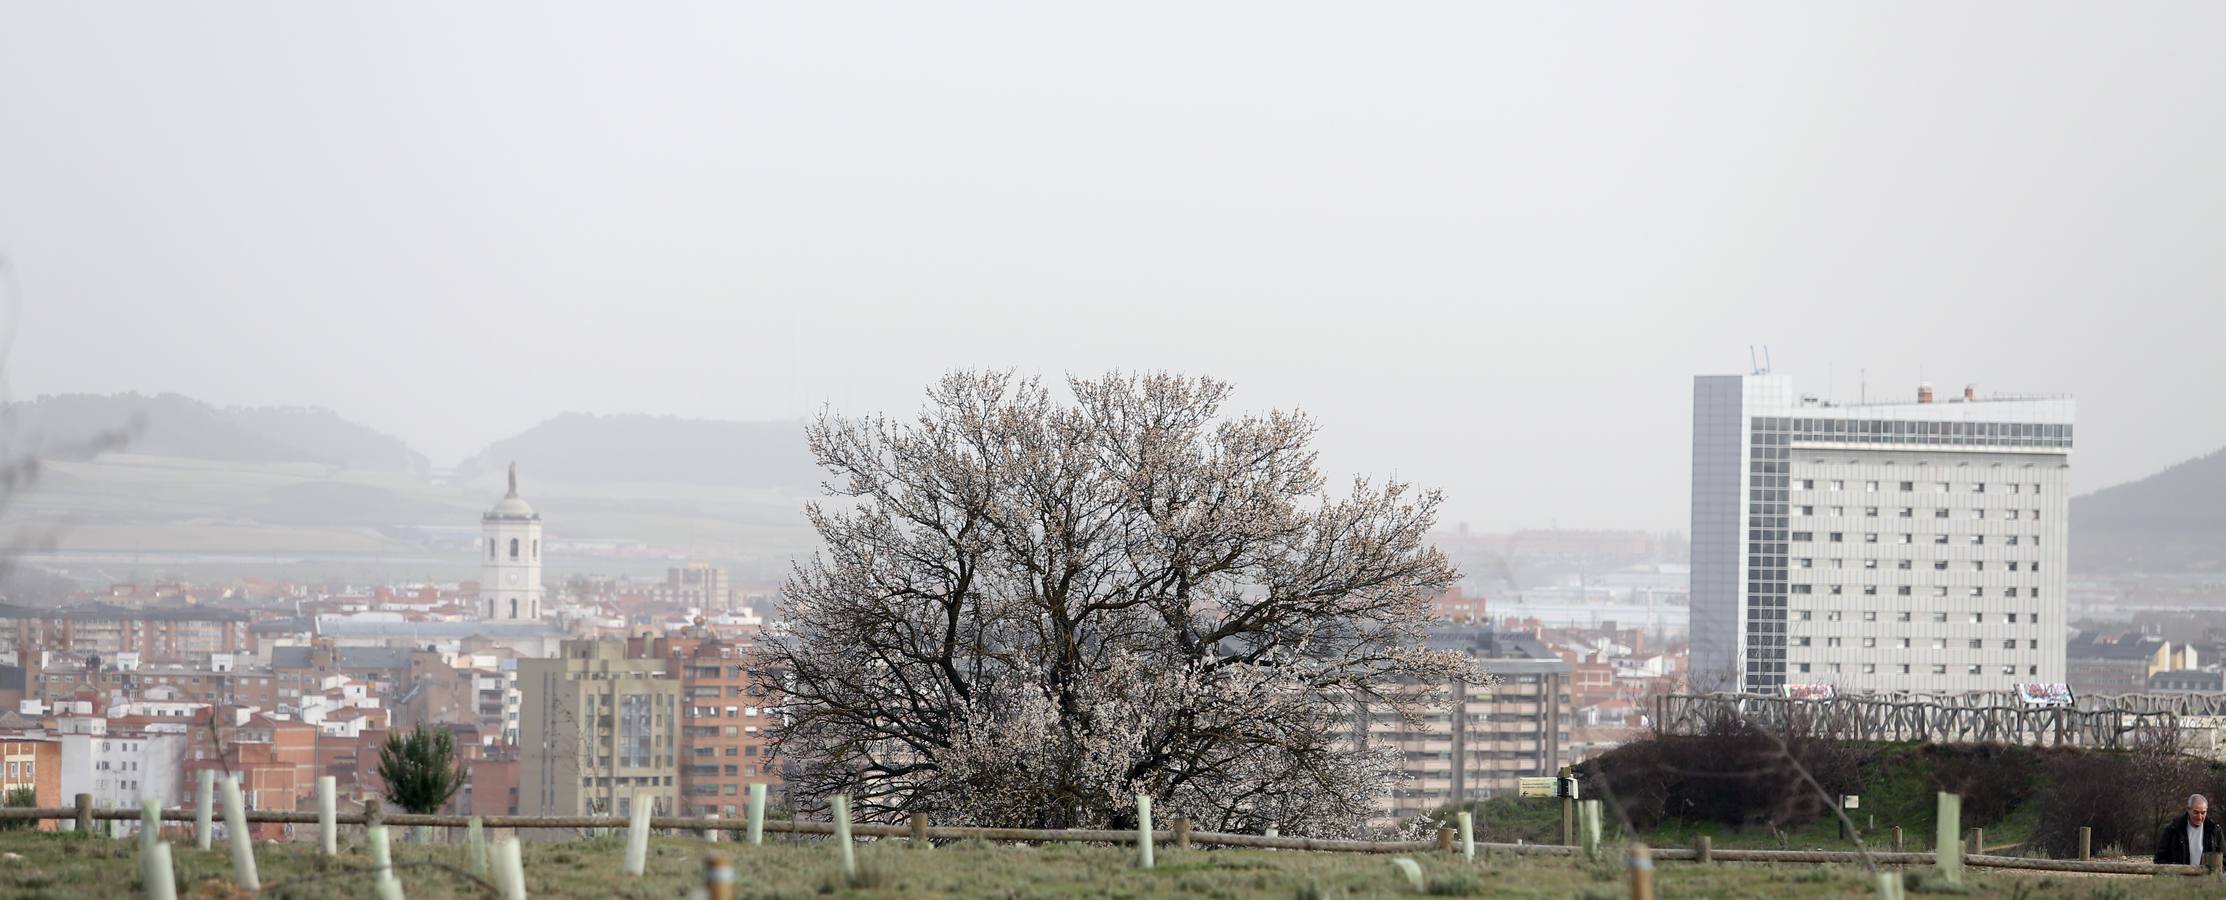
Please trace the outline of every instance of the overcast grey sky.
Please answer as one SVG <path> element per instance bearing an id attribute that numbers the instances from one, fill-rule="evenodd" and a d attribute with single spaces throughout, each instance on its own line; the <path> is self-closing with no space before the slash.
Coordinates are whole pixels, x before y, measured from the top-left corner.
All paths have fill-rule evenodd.
<path id="1" fill-rule="evenodd" d="M 2074 391 L 2081 401 L 2077 481 L 2090 490 L 2226 444 L 2226 3 L 1292 4 L 127 4 L 0 1 L 0 242 L 26 295 L 12 372 L 15 394 L 172 390 L 222 404 L 319 404 L 402 437 L 445 465 L 562 410 L 791 418 L 826 401 L 844 410 L 914 410 L 922 385 L 955 365 L 1060 372 L 1168 368 L 1235 380 L 1243 406 L 1305 407 L 1322 419 L 1328 469 L 1397 474 L 1448 490 L 1451 519 L 1493 528 L 1523 525 L 1685 527 L 1691 375 L 1743 371 L 1754 343 L 1814 392 L 1908 396 L 1921 376 L 1951 390 Z"/>

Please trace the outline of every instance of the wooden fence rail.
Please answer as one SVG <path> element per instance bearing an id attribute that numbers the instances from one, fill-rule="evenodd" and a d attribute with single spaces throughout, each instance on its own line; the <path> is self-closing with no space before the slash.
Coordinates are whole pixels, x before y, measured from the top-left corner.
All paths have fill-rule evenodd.
<path id="1" fill-rule="evenodd" d="M 1152 832 L 1154 842 L 1176 842 L 1180 833 L 1190 845 L 1358 853 L 1442 853 L 1447 847 L 1445 840 L 1369 841 L 1191 831 L 1185 825 Z M 337 825 L 366 825 L 368 820 L 395 827 L 467 828 L 476 819 L 485 829 L 628 829 L 631 820 L 624 816 L 462 816 L 395 813 L 372 817 L 360 812 L 335 814 Z M 936 826 L 924 830 L 929 839 L 1030 843 L 1093 843 L 1134 845 L 1141 839 L 1138 830 L 1043 829 Z M 2135 862 L 2060 860 L 1968 854 L 1961 856 L 1966 866 L 2053 872 L 2131 875 L 2202 876 L 2207 871 L 2200 865 L 2164 865 Z M 1710 862 L 1862 863 L 1866 856 L 1850 851 L 1748 850 L 1710 848 Z M 0 820 L 112 820 L 141 821 L 142 809 L 79 809 L 72 807 L 33 808 L 0 808 Z M 651 817 L 649 828 L 697 832 L 742 830 L 744 821 L 731 818 Z M 1526 855 L 1575 855 L 1578 847 L 1547 844 L 1478 843 L 1478 851 Z M 317 824 L 318 812 L 246 810 L 248 823 Z M 920 835 L 911 825 L 856 823 L 848 828 L 853 836 L 909 839 Z M 833 835 L 834 822 L 764 821 L 764 832 L 810 835 Z M 1871 852 L 1867 859 L 1881 865 L 1934 865 L 1933 853 Z M 1651 850 L 1653 861 L 1701 861 L 1698 849 L 1664 847 Z M 192 809 L 162 809 L 161 821 L 192 823 L 197 817 Z"/>
<path id="2" fill-rule="evenodd" d="M 1438 848 L 1437 841 L 1360 841 L 1193 831 L 1188 834 L 1190 844 L 1254 848 L 1380 853 L 1427 852 Z M 1134 844 L 1140 839 L 1137 830 L 1037 829 L 954 826 L 931 826 L 924 833 L 931 840 L 977 840 L 1020 843 L 1085 843 Z M 543 829 L 629 828 L 630 818 L 623 816 L 477 816 L 482 828 Z M 694 831 L 735 831 L 745 828 L 745 821 L 737 818 L 651 817 L 651 829 Z M 473 816 L 388 813 L 377 817 L 377 824 L 399 827 L 468 828 Z M 26 808 L 0 808 L 0 820 L 73 820 L 79 812 L 73 807 Z M 833 822 L 767 820 L 761 824 L 764 832 L 829 836 L 835 831 Z M 320 820 L 316 812 L 249 810 L 244 813 L 249 823 L 317 824 Z M 917 835 L 909 825 L 854 823 L 849 828 L 854 837 L 910 838 Z M 141 821 L 140 809 L 91 809 L 90 819 Z M 191 809 L 165 809 L 159 815 L 165 822 L 194 822 L 197 816 Z M 336 813 L 336 825 L 367 825 L 372 818 L 363 813 Z M 1174 828 L 1153 830 L 1154 842 L 1174 842 L 1178 834 Z"/>

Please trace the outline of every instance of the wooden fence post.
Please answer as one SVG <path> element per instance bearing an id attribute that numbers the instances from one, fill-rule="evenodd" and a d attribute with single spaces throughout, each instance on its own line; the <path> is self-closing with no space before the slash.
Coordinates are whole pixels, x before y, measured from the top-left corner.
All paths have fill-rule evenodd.
<path id="1" fill-rule="evenodd" d="M 1904 843 L 1903 830 L 1901 826 L 1897 825 L 1892 827 L 1891 842 L 1892 852 L 1899 853 L 1904 852 Z"/>
<path id="2" fill-rule="evenodd" d="M 1655 900 L 1653 861 L 1648 846 L 1642 842 L 1634 842 L 1630 844 L 1628 864 L 1631 880 L 1631 900 Z"/>
<path id="3" fill-rule="evenodd" d="M 731 858 L 725 853 L 714 850 L 706 852 L 704 860 L 704 897 L 708 900 L 734 900 L 735 894 L 736 877 Z"/>
<path id="4" fill-rule="evenodd" d="M 2078 831 L 2078 860 L 2090 860 L 2092 856 L 2092 828 L 2088 826 L 2081 826 Z"/>
<path id="5" fill-rule="evenodd" d="M 928 813 L 923 812 L 915 812 L 910 815 L 909 822 L 910 840 L 914 846 L 923 848 L 932 847 L 929 836 L 930 821 Z"/>
<path id="6" fill-rule="evenodd" d="M 260 885 L 252 848 L 252 838 L 246 818 L 240 787 L 234 777 L 227 775 L 221 783 L 224 818 L 228 833 L 236 885 L 251 893 L 259 891 Z"/>
<path id="7" fill-rule="evenodd" d="M 1475 858 L 1475 840 L 1473 814 L 1469 811 L 1462 811 L 1457 814 L 1457 825 L 1460 848 L 1464 860 L 1473 862 Z"/>
<path id="8" fill-rule="evenodd" d="M 1149 795 L 1138 794 L 1136 800 L 1138 827 L 1139 864 L 1141 868 L 1149 869 L 1154 867 L 1153 842 L 1153 827 L 1151 813 L 1151 799 Z"/>
<path id="9" fill-rule="evenodd" d="M 74 797 L 75 807 L 75 829 L 82 834 L 91 834 L 93 830 L 92 803 L 92 795 L 88 793 L 79 793 Z"/>
<path id="10" fill-rule="evenodd" d="M 214 792 L 215 771 L 205 768 L 198 771 L 196 798 L 195 842 L 197 849 L 206 851 L 211 848 L 213 840 Z"/>
<path id="11" fill-rule="evenodd" d="M 1455 831 L 1452 827 L 1441 826 L 1436 833 L 1438 852 L 1449 854 L 1454 853 L 1455 841 Z"/>
<path id="12" fill-rule="evenodd" d="M 1713 862 L 1712 851 L 1712 837 L 1708 835 L 1701 835 L 1696 838 L 1695 858 L 1698 863 L 1709 864 Z"/>
<path id="13" fill-rule="evenodd" d="M 1935 851 L 1937 872 L 1945 883 L 1954 886 L 1962 885 L 1962 874 L 1960 812 L 1960 795 L 1940 791 L 1937 796 Z"/>
<path id="14" fill-rule="evenodd" d="M 1191 848 L 1191 839 L 1192 823 L 1189 816 L 1177 816 L 1173 823 L 1175 849 L 1186 850 Z"/>
<path id="15" fill-rule="evenodd" d="M 1971 836 L 1972 844 L 1969 855 L 1985 855 L 1985 833 L 1983 828 L 1973 828 Z"/>

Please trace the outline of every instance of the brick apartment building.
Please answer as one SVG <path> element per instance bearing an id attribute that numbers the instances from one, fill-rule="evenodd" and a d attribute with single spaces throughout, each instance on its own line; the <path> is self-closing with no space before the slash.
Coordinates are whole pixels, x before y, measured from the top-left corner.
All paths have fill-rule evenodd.
<path id="1" fill-rule="evenodd" d="M 410 675 L 413 654 L 425 652 L 407 647 L 341 647 L 328 640 L 320 640 L 311 645 L 274 647 L 270 655 L 270 670 L 278 680 L 281 696 L 292 697 L 318 690 L 325 679 L 335 675 L 343 675 L 370 685 L 382 692 L 406 681 Z"/>
<path id="2" fill-rule="evenodd" d="M 0 651 L 44 651 L 75 657 L 137 653 L 147 662 L 198 660 L 212 653 L 253 653 L 257 646 L 247 613 L 199 606 L 138 608 L 109 604 L 76 607 L 36 608 L 0 604 Z"/>
<path id="3" fill-rule="evenodd" d="M 632 655 L 662 658 L 681 681 L 682 724 L 679 766 L 683 814 L 732 817 L 742 813 L 750 784 L 766 783 L 770 794 L 779 795 L 780 780 L 769 759 L 768 736 L 775 717 L 761 688 L 752 685 L 752 644 L 744 640 L 723 640 L 700 623 L 674 637 L 630 640 Z"/>
<path id="4" fill-rule="evenodd" d="M 89 693 L 104 697 L 119 691 L 133 697 L 153 688 L 167 687 L 178 702 L 273 708 L 282 694 L 270 669 L 256 667 L 236 667 L 228 660 L 212 665 L 148 664 L 120 665 L 114 657 L 55 658 L 55 654 L 27 652 L 22 655 L 26 698 L 52 702 Z"/>
<path id="5" fill-rule="evenodd" d="M 467 775 L 467 785 L 460 792 L 453 805 L 457 814 L 486 816 L 517 815 L 519 808 L 521 761 L 517 748 L 508 745 L 462 747 Z"/>
<path id="6" fill-rule="evenodd" d="M 60 737 L 42 734 L 32 735 L 13 731 L 0 734 L 0 798 L 20 789 L 32 789 L 38 807 L 57 807 L 67 805 L 61 789 L 62 761 L 62 742 Z M 55 830 L 57 822 L 43 820 L 38 827 L 42 830 Z"/>
<path id="7" fill-rule="evenodd" d="M 1569 759 L 1571 717 L 1570 665 L 1529 635 L 1500 631 L 1485 625 L 1447 625 L 1433 627 L 1427 643 L 1431 649 L 1456 651 L 1469 656 L 1499 683 L 1481 686 L 1457 680 L 1447 685 L 1446 701 L 1425 712 L 1420 725 L 1408 724 L 1388 709 L 1362 708 L 1356 720 L 1356 740 L 1367 745 L 1394 747 L 1400 752 L 1405 779 L 1392 793 L 1380 798 L 1371 824 L 1388 826 L 1448 804 L 1513 792 L 1520 778 L 1555 774 Z"/>

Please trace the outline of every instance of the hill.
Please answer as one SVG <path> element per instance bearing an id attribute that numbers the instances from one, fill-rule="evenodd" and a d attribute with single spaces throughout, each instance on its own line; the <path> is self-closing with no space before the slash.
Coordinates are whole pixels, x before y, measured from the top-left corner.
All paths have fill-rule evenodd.
<path id="1" fill-rule="evenodd" d="M 481 514 L 504 491 L 502 461 L 520 461 L 525 487 L 561 550 L 550 571 L 651 572 L 682 556 L 726 565 L 738 579 L 778 579 L 794 556 L 817 545 L 798 508 L 818 482 L 798 425 L 682 421 L 641 416 L 564 416 L 490 448 L 463 471 L 444 478 L 400 441 L 321 409 L 219 407 L 181 395 L 51 396 L 7 407 L 0 434 L 10 455 L 41 460 L 37 481 L 12 499 L 8 515 L 49 545 L 30 561 L 93 583 L 142 577 L 220 578 L 246 574 L 305 579 L 468 578 L 477 571 L 469 548 Z M 132 432 L 121 447 L 88 439 L 120 430 Z"/>
<path id="2" fill-rule="evenodd" d="M 512 460 L 529 461 L 536 476 L 583 484 L 661 483 L 710 485 L 801 494 L 815 493 L 822 475 L 810 459 L 801 423 L 721 421 L 640 415 L 598 415 L 569 412 L 495 444 L 458 467 L 458 480 L 469 480 L 499 472 Z"/>
<path id="3" fill-rule="evenodd" d="M 9 437 L 21 452 L 50 459 L 87 459 L 91 438 L 120 428 L 131 430 L 128 449 L 135 454 L 236 463 L 311 463 L 370 471 L 423 475 L 430 469 L 426 459 L 398 439 L 319 408 L 283 407 L 219 407 L 177 394 L 144 395 L 128 393 L 112 395 L 71 394 L 46 396 L 7 407 Z"/>
<path id="4" fill-rule="evenodd" d="M 2226 571 L 2226 448 L 2178 464 L 2147 477 L 2072 499 L 2072 565 L 2075 571 L 2185 573 Z"/>

